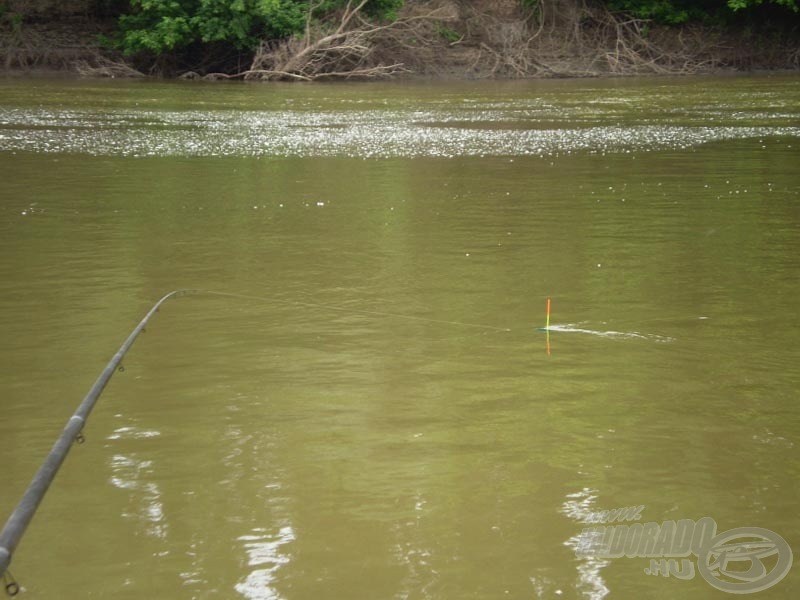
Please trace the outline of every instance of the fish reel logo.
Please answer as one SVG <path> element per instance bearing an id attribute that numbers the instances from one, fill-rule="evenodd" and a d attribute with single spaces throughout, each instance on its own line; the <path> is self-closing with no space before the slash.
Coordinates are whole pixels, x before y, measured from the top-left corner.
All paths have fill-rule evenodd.
<path id="1" fill-rule="evenodd" d="M 789 545 L 779 534 L 767 529 L 752 527 L 742 527 L 729 530 L 718 535 L 711 540 L 704 556 L 698 556 L 697 568 L 703 578 L 712 586 L 722 591 L 735 594 L 744 594 L 762 591 L 776 584 L 784 578 L 792 566 L 793 554 Z M 764 561 L 777 554 L 777 561 L 769 572 Z"/>
<path id="2" fill-rule="evenodd" d="M 645 573 L 652 576 L 675 577 L 682 580 L 694 579 L 697 570 L 707 583 L 719 590 L 733 594 L 747 594 L 765 590 L 777 584 L 788 574 L 793 562 L 793 553 L 785 539 L 771 530 L 754 527 L 735 528 L 718 534 L 715 520 L 706 516 L 697 521 L 687 520 L 623 524 L 622 521 L 640 521 L 643 506 L 593 513 L 586 521 L 590 523 L 617 523 L 586 528 L 578 537 L 575 549 L 578 558 L 595 557 L 605 559 L 626 557 L 631 558 L 650 558 L 650 564 Z M 696 564 L 689 558 L 690 554 L 696 557 Z"/>

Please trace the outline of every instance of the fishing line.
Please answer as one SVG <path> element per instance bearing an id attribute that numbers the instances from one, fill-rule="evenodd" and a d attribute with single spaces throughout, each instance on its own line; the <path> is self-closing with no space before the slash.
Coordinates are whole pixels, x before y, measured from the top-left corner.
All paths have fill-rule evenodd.
<path id="1" fill-rule="evenodd" d="M 210 290 L 196 289 L 186 289 L 182 293 L 191 294 L 200 294 L 243 299 L 265 303 L 279 304 L 284 306 L 312 308 L 351 314 L 358 314 L 409 320 L 418 322 L 452 326 L 470 328 L 478 331 L 470 335 L 459 335 L 458 339 L 462 341 L 486 335 L 492 332 L 500 332 L 507 333 L 513 331 L 509 328 L 503 328 L 495 326 L 459 321 L 436 319 L 399 313 L 344 307 L 328 304 L 284 299 Z M 436 360 L 427 359 L 424 366 L 428 369 L 435 365 L 451 360 L 451 358 L 440 358 Z"/>
<path id="2" fill-rule="evenodd" d="M 226 292 L 197 289 L 186 289 L 183 293 L 200 294 L 205 294 L 253 300 L 263 302 L 305 307 L 340 312 L 378 316 L 447 325 L 476 328 L 493 331 L 504 332 L 511 332 L 511 328 L 504 328 L 482 324 L 458 321 L 444 320 L 399 313 L 395 313 L 366 309 L 350 308 L 321 303 L 316 303 L 293 300 L 287 300 Z"/>

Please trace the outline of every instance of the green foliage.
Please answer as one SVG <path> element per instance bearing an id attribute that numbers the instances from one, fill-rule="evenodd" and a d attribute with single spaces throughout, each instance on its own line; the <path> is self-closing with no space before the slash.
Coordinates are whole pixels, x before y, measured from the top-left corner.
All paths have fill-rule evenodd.
<path id="1" fill-rule="evenodd" d="M 390 21 L 396 20 L 398 16 L 398 12 L 404 4 L 404 0 L 372 0 L 366 7 L 368 14 L 374 17 Z"/>
<path id="2" fill-rule="evenodd" d="M 610 10 L 624 12 L 641 19 L 651 19 L 657 22 L 674 25 L 692 21 L 717 22 L 717 23 L 730 21 L 735 13 L 747 9 L 754 9 L 763 5 L 790 9 L 796 13 L 800 11 L 800 5 L 797 0 L 635 0 L 607 0 L 606 4 Z"/>
<path id="3" fill-rule="evenodd" d="M 738 11 L 759 6 L 765 3 L 765 0 L 727 0 L 727 6 L 733 11 Z M 791 9 L 795 13 L 800 12 L 800 4 L 798 4 L 798 0 L 766 0 L 766 4 L 773 4 Z"/>
<path id="4" fill-rule="evenodd" d="M 266 4 L 269 11 L 273 2 L 250 0 L 131 0 L 132 12 L 121 16 L 119 22 L 121 33 L 119 44 L 126 53 L 149 51 L 156 54 L 169 52 L 196 42 L 226 42 L 238 49 L 252 47 L 257 41 L 257 37 L 264 15 L 262 4 Z"/>
<path id="5" fill-rule="evenodd" d="M 263 32 L 269 37 L 278 38 L 283 38 L 303 30 L 308 9 L 307 3 L 290 0 L 257 0 L 257 11 L 264 24 Z"/>
<path id="6" fill-rule="evenodd" d="M 309 8 L 309 0 L 130 0 L 131 11 L 119 17 L 119 33 L 113 44 L 129 55 L 144 51 L 158 55 L 170 53 L 198 44 L 218 44 L 240 50 L 253 50 L 263 39 L 281 39 L 303 31 Z M 372 17 L 394 18 L 404 0 L 372 0 L 364 7 Z M 324 15 L 344 6 L 348 0 L 327 0 L 320 4 L 314 1 L 315 15 Z"/>
<path id="7" fill-rule="evenodd" d="M 0 2 L 0 25 L 8 25 L 12 33 L 19 34 L 22 28 L 23 18 L 22 14 L 9 11 L 8 8 L 4 2 Z"/>
<path id="8" fill-rule="evenodd" d="M 690 20 L 691 3 L 687 3 L 680 0 L 611 0 L 607 3 L 610 10 L 625 12 L 642 19 L 651 19 L 661 23 L 678 24 Z"/>
<path id="9" fill-rule="evenodd" d="M 441 25 L 438 28 L 438 32 L 448 43 L 452 44 L 463 38 L 457 31 Z"/>

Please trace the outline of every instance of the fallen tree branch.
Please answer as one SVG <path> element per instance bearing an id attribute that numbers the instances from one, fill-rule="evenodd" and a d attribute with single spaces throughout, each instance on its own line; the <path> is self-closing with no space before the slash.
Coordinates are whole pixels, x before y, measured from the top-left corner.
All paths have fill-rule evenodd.
<path id="1" fill-rule="evenodd" d="M 124 62 L 111 60 L 98 54 L 91 61 L 84 59 L 74 61 L 72 67 L 78 74 L 93 77 L 124 78 L 140 78 L 145 77 L 145 75 Z"/>
<path id="2" fill-rule="evenodd" d="M 322 2 L 309 4 L 303 37 L 295 36 L 276 43 L 262 43 L 255 55 L 250 68 L 231 77 L 247 79 L 281 79 L 307 81 L 325 78 L 361 78 L 382 77 L 411 71 L 403 62 L 393 61 L 387 64 L 379 60 L 372 60 L 378 39 L 390 33 L 412 32 L 418 24 L 453 19 L 454 15 L 444 7 L 436 7 L 418 14 L 412 14 L 384 24 L 375 23 L 364 17 L 363 10 L 369 0 L 349 0 L 338 17 L 335 29 L 326 29 L 315 21 L 315 11 L 320 8 Z"/>

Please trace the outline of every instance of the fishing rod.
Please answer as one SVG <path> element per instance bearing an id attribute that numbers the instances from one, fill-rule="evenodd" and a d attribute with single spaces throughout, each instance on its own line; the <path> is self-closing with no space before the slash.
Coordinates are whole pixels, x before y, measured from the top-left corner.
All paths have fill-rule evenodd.
<path id="1" fill-rule="evenodd" d="M 3 581 L 7 593 L 12 596 L 17 594 L 20 589 L 8 570 L 14 552 L 44 496 L 71 448 L 73 442 L 82 443 L 84 439 L 82 433 L 83 428 L 92 410 L 115 371 L 121 368 L 120 363 L 139 335 L 145 328 L 149 321 L 164 303 L 171 298 L 184 294 L 185 290 L 176 290 L 167 294 L 156 302 L 141 321 L 133 330 L 99 376 L 73 415 L 68 421 L 59 437 L 34 477 L 0 533 L 0 577 Z"/>
<path id="2" fill-rule="evenodd" d="M 122 360 L 137 338 L 160 307 L 170 298 L 192 294 L 202 294 L 245 299 L 347 312 L 406 319 L 425 322 L 478 328 L 506 332 L 511 329 L 479 324 L 435 319 L 418 316 L 368 310 L 354 309 L 315 303 L 290 301 L 231 293 L 196 289 L 185 289 L 170 292 L 157 301 L 133 330 L 102 372 L 76 411 L 67 423 L 0 533 L 0 576 L 9 595 L 14 596 L 21 590 L 8 569 L 15 551 L 44 496 L 72 446 L 73 442 L 84 443 L 82 431 L 92 410 L 113 374 L 121 367 Z"/>

